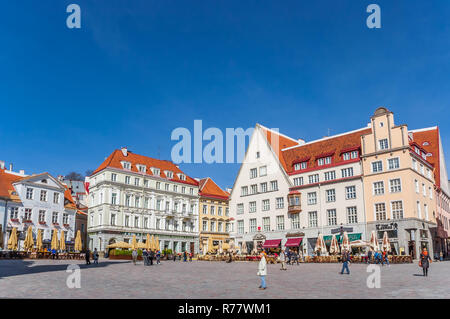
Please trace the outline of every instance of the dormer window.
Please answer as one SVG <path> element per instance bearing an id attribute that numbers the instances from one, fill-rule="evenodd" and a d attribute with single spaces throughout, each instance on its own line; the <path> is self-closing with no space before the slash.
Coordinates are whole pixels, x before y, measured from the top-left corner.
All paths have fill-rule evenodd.
<path id="1" fill-rule="evenodd" d="M 303 162 L 294 164 L 294 169 L 295 171 L 300 170 L 302 170 L 307 168 L 307 161 L 305 161 Z"/>
<path id="2" fill-rule="evenodd" d="M 317 161 L 318 166 L 327 165 L 327 164 L 331 164 L 331 156 L 327 156 L 329 157 L 319 158 Z"/>
<path id="3" fill-rule="evenodd" d="M 146 167 L 147 166 L 138 164 L 137 167 L 139 172 L 144 173 L 146 172 Z"/>
<path id="4" fill-rule="evenodd" d="M 420 149 L 416 146 L 415 145 L 414 149 L 417 154 L 420 155 Z"/>
<path id="5" fill-rule="evenodd" d="M 180 179 L 181 180 L 185 181 L 186 180 L 186 176 L 183 174 L 178 174 L 178 175 Z"/>
<path id="6" fill-rule="evenodd" d="M 358 151 L 350 151 L 352 152 L 347 152 L 343 154 L 343 160 L 347 160 L 354 159 L 358 158 Z"/>
<path id="7" fill-rule="evenodd" d="M 41 180 L 41 183 L 47 184 L 47 180 L 46 179 L 42 179 L 44 180 Z"/>
<path id="8" fill-rule="evenodd" d="M 152 167 L 151 170 L 153 175 L 160 176 L 160 170 L 161 169 L 157 168 Z"/>
<path id="9" fill-rule="evenodd" d="M 426 146 L 430 145 L 429 144 L 429 142 L 425 142 L 421 145 Z"/>
<path id="10" fill-rule="evenodd" d="M 131 163 L 129 162 L 122 161 L 121 163 L 124 169 L 132 170 L 131 169 Z"/>
<path id="11" fill-rule="evenodd" d="M 173 177 L 173 172 L 171 171 L 164 171 L 164 172 L 167 177 L 167 178 L 172 179 Z"/>

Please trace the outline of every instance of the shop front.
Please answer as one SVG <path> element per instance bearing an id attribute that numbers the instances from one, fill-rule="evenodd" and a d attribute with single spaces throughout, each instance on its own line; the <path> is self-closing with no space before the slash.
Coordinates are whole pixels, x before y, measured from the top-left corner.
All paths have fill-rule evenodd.
<path id="1" fill-rule="evenodd" d="M 303 238 L 301 237 L 296 237 L 292 238 L 288 238 L 285 244 L 286 249 L 290 249 L 288 250 L 293 251 L 297 254 L 301 254 L 303 253 L 301 247 L 302 242 Z"/>
<path id="2" fill-rule="evenodd" d="M 265 241 L 262 247 L 268 254 L 275 254 L 275 253 L 279 254 L 281 250 L 281 239 L 274 239 L 270 240 L 265 240 Z"/>

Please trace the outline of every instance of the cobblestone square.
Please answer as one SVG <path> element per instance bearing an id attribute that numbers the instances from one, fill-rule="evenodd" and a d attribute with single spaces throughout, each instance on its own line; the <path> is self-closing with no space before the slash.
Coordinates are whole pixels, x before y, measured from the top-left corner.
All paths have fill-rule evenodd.
<path id="1" fill-rule="evenodd" d="M 230 264 L 223 262 L 206 262 L 202 261 L 184 262 L 163 261 L 161 265 L 144 266 L 141 260 L 136 266 L 130 261 L 121 261 L 100 259 L 100 264 L 86 266 L 83 261 L 54 260 L 0 260 L 0 298 L 176 298 L 180 299 L 191 298 L 250 298 L 380 298 L 450 298 L 450 279 L 448 275 L 450 268 L 450 262 L 432 262 L 428 277 L 423 277 L 421 270 L 417 264 L 399 264 L 381 267 L 381 288 L 368 289 L 366 282 L 369 275 L 366 265 L 354 264 L 350 266 L 351 275 L 339 275 L 341 264 L 304 264 L 288 266 L 288 271 L 281 271 L 279 265 L 268 265 L 267 290 L 261 292 L 258 288 L 260 279 L 256 276 L 257 262 L 234 262 Z M 81 289 L 69 289 L 65 283 L 70 274 L 66 272 L 68 264 L 79 264 L 81 269 Z"/>

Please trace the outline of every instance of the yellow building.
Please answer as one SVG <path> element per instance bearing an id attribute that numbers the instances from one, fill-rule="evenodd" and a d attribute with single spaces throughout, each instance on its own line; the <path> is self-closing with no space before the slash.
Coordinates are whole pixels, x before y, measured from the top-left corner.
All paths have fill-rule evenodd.
<path id="1" fill-rule="evenodd" d="M 204 254 L 208 252 L 216 252 L 222 250 L 227 250 L 229 247 L 229 234 L 230 228 L 229 205 L 229 193 L 221 189 L 210 177 L 199 180 L 199 194 L 200 198 L 199 203 L 199 233 L 200 249 Z"/>
<path id="2" fill-rule="evenodd" d="M 409 254 L 417 258 L 422 247 L 427 247 L 433 257 L 433 247 L 430 229 L 436 228 L 436 202 L 434 198 L 434 167 L 427 159 L 427 153 L 413 138 L 413 134 L 408 131 L 407 125 L 395 125 L 393 113 L 383 107 L 379 107 L 371 118 L 371 132 L 361 136 L 363 180 L 365 207 L 368 235 L 373 230 L 377 231 L 378 238 L 381 242 L 384 231 L 388 232 L 393 248 L 397 254 Z"/>

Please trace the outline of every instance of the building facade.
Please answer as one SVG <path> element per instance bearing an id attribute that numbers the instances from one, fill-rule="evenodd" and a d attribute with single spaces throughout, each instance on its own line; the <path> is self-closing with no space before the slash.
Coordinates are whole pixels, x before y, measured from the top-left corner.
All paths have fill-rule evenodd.
<path id="1" fill-rule="evenodd" d="M 125 148 L 113 152 L 93 173 L 87 180 L 89 192 L 88 226 L 89 248 L 104 251 L 109 244 L 119 241 L 131 242 L 132 236 L 136 235 L 138 241 L 145 242 L 147 234 L 158 236 L 160 241 L 160 249 L 170 249 L 176 252 L 188 251 L 198 254 L 198 181 L 186 175 L 173 162 L 155 159 L 133 153 Z"/>
<path id="2" fill-rule="evenodd" d="M 199 180 L 199 245 L 199 247 L 203 254 L 209 251 L 217 251 L 221 246 L 222 248 L 229 246 L 230 217 L 229 216 L 229 193 L 221 189 L 210 177 Z M 212 247 L 208 246 L 212 243 Z"/>
<path id="3" fill-rule="evenodd" d="M 34 240 L 36 240 L 38 229 L 42 229 L 42 236 L 44 248 L 50 247 L 51 239 L 54 231 L 58 232 L 58 239 L 64 231 L 67 250 L 72 250 L 74 245 L 75 227 L 75 218 L 76 208 L 74 203 L 67 188 L 56 179 L 47 173 L 28 176 L 23 172 L 17 173 L 3 169 L 0 172 L 0 185 L 2 197 L 0 201 L 0 209 L 3 213 L 4 226 L 3 241 L 3 248 L 7 249 L 7 242 L 12 229 L 17 227 L 19 242 L 19 249 L 23 247 L 23 243 L 27 229 L 31 226 L 32 228 Z"/>

